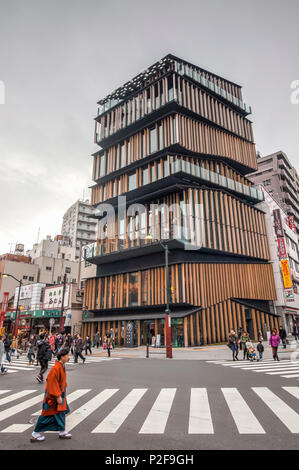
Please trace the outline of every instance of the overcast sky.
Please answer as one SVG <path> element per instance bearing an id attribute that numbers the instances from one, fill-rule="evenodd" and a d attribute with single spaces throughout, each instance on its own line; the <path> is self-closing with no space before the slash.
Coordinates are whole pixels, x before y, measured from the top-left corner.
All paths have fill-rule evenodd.
<path id="1" fill-rule="evenodd" d="M 257 149 L 266 155 L 282 149 L 299 171 L 299 105 L 290 104 L 291 82 L 299 79 L 299 26 L 299 0 L 155 0 L 25 0 L 0 0 L 0 81 L 5 82 L 6 102 L 0 105 L 0 152 L 1 160 L 0 183 L 0 254 L 10 251 L 10 243 L 24 243 L 27 250 L 36 242 L 40 226 L 40 238 L 60 233 L 63 214 L 73 202 L 87 194 L 87 189 L 91 184 L 91 155 L 96 149 L 93 138 L 97 101 L 167 54 L 172 53 L 243 86 L 243 100 L 253 108 L 252 121 Z"/>

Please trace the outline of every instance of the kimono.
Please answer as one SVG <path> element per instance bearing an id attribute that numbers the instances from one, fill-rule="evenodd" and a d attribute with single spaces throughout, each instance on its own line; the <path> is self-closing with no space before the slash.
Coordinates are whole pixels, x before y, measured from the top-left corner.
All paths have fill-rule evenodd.
<path id="1" fill-rule="evenodd" d="M 51 431 L 65 431 L 65 416 L 69 411 L 69 409 L 66 398 L 66 389 L 67 385 L 66 380 L 66 372 L 64 366 L 57 360 L 47 376 L 47 382 L 43 402 L 41 415 L 38 420 L 34 432 Z M 57 399 L 60 395 L 62 398 L 62 404 L 57 404 Z"/>

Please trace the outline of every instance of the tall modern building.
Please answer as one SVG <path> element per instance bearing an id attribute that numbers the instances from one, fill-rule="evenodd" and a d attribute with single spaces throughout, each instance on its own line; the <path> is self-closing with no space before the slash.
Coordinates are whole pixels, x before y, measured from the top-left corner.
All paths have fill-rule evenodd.
<path id="1" fill-rule="evenodd" d="M 75 260 L 79 260 L 80 256 L 80 245 L 84 246 L 93 242 L 96 240 L 96 221 L 91 217 L 95 211 L 88 200 L 78 200 L 69 208 L 63 217 L 63 222 L 61 231 L 62 235 L 69 238 L 71 245 L 75 250 Z"/>
<path id="2" fill-rule="evenodd" d="M 258 165 L 258 170 L 250 175 L 250 179 L 256 184 L 262 184 L 265 188 L 282 207 L 289 217 L 290 223 L 296 227 L 296 232 L 299 232 L 299 180 L 297 171 L 292 165 L 287 156 L 283 151 L 279 151 L 267 156 L 259 157 L 257 161 Z"/>
<path id="3" fill-rule="evenodd" d="M 173 345 L 189 346 L 227 341 L 230 329 L 237 330 L 240 326 L 249 331 L 252 338 L 257 338 L 259 329 L 265 332 L 280 322 L 273 310 L 273 301 L 276 297 L 273 269 L 269 261 L 269 252 L 264 213 L 255 206 L 263 200 L 263 193 L 245 176 L 258 169 L 251 122 L 248 118 L 251 109 L 243 102 L 240 86 L 172 55 L 168 55 L 100 101 L 96 119 L 95 142 L 100 146 L 94 155 L 92 200 L 99 226 L 99 238 L 93 249 L 86 254 L 88 261 L 97 265 L 97 276 L 86 281 L 83 304 L 89 308 L 84 322 L 83 334 L 92 334 L 97 330 L 103 334 L 113 328 L 118 344 L 144 345 L 154 335 L 163 346 L 165 340 L 164 327 L 167 275 L 165 260 L 166 244 L 169 250 L 169 290 Z"/>

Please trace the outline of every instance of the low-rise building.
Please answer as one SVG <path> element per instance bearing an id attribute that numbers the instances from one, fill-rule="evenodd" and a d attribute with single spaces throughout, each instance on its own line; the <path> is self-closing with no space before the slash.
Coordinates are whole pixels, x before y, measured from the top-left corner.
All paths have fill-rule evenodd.
<path id="1" fill-rule="evenodd" d="M 281 322 L 289 333 L 291 333 L 295 324 L 299 324 L 299 255 L 298 238 L 296 229 L 290 221 L 288 214 L 284 212 L 283 208 L 263 186 L 265 201 L 260 205 L 266 214 L 266 224 L 272 263 L 273 267 L 277 296 L 277 300 L 274 301 L 275 311 L 281 318 Z"/>

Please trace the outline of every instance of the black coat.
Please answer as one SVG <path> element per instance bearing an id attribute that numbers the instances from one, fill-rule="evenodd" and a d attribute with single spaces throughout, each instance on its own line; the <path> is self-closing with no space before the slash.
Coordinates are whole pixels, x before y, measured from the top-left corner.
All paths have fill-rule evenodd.
<path id="1" fill-rule="evenodd" d="M 37 342 L 37 359 L 40 360 L 46 360 L 48 361 L 52 359 L 52 352 L 49 343 L 44 340 L 41 340 Z"/>
<path id="2" fill-rule="evenodd" d="M 286 335 L 286 330 L 284 329 L 280 329 L 279 331 L 279 335 L 281 339 L 282 339 L 286 338 L 287 334 Z"/>
<path id="3" fill-rule="evenodd" d="M 6 338 L 4 341 L 4 346 L 5 352 L 9 352 L 11 344 L 11 342 L 9 338 Z"/>

